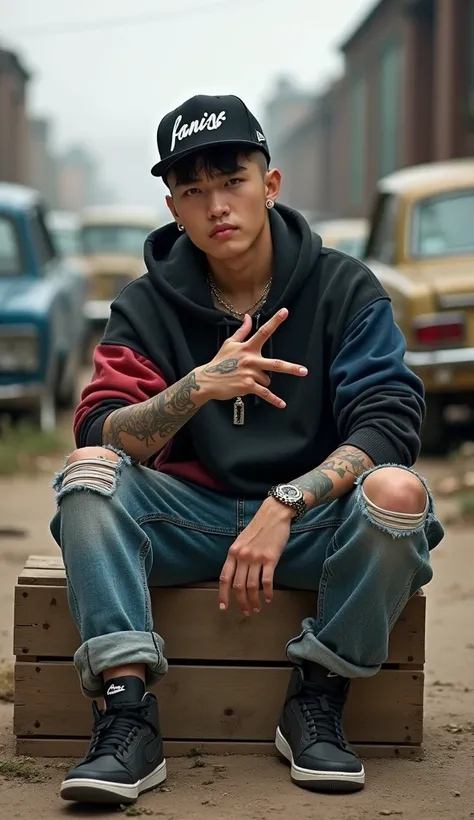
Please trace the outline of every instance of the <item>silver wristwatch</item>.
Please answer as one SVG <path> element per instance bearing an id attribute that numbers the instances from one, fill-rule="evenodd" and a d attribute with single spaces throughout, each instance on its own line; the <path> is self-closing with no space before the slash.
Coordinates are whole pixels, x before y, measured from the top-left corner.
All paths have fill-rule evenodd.
<path id="1" fill-rule="evenodd" d="M 308 508 L 306 504 L 302 490 L 298 486 L 291 484 L 279 484 L 271 488 L 268 493 L 268 496 L 272 496 L 282 503 L 292 508 L 295 512 L 292 523 L 299 521 L 303 518 Z"/>

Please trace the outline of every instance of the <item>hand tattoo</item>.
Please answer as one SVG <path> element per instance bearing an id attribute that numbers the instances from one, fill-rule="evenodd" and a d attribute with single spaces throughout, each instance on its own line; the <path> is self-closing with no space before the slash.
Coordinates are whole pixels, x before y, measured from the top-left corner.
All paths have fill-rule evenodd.
<path id="1" fill-rule="evenodd" d="M 210 366 L 212 365 L 207 366 L 203 371 L 208 374 L 214 373 L 227 374 L 233 372 L 238 369 L 239 360 L 236 358 L 230 358 L 224 360 L 216 365 Z"/>
<path id="2" fill-rule="evenodd" d="M 348 445 L 343 445 L 331 454 L 326 461 L 314 470 L 291 482 L 296 485 L 304 492 L 310 493 L 314 500 L 312 506 L 316 506 L 321 503 L 337 497 L 348 491 L 353 485 L 349 477 L 356 478 L 373 465 L 369 457 L 358 448 Z M 333 472 L 342 480 L 346 479 L 342 492 L 339 486 L 334 487 L 334 482 L 327 472 Z"/>
<path id="3" fill-rule="evenodd" d="M 131 436 L 149 448 L 158 439 L 168 439 L 197 412 L 198 408 L 192 400 L 192 393 L 201 389 L 196 380 L 195 372 L 191 372 L 176 384 L 171 386 L 155 397 L 139 404 L 119 409 L 113 412 L 109 418 L 109 428 L 107 433 L 104 437 L 104 443 L 109 444 L 118 449 L 123 449 L 121 435 L 125 434 Z"/>

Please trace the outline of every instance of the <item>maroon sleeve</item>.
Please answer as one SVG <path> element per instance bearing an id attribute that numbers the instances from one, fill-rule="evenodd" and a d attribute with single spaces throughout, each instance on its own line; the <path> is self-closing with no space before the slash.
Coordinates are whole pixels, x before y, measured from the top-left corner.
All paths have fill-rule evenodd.
<path id="1" fill-rule="evenodd" d="M 167 386 L 161 373 L 148 359 L 125 346 L 101 344 L 96 347 L 94 354 L 94 369 L 91 381 L 82 391 L 81 399 L 74 416 L 74 435 L 77 447 L 98 446 L 102 443 L 102 428 L 106 417 L 115 409 L 144 401 L 163 391 Z"/>

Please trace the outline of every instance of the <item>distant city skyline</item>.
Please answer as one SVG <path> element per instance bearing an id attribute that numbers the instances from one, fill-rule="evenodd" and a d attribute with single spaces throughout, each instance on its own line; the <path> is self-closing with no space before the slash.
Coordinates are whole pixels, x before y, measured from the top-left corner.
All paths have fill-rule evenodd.
<path id="1" fill-rule="evenodd" d="M 51 119 L 53 147 L 59 151 L 80 144 L 91 150 L 101 166 L 104 183 L 116 189 L 123 201 L 161 205 L 165 192 L 163 184 L 150 177 L 149 170 L 156 157 L 155 131 L 160 117 L 194 93 L 237 93 L 262 119 L 265 104 L 278 77 L 285 74 L 304 89 L 317 91 L 342 66 L 336 47 L 372 7 L 375 0 L 333 0 L 330 6 L 321 0 L 294 0 L 290 5 L 282 0 L 243 0 L 232 5 L 224 0 L 190 0 L 184 9 L 177 10 L 169 3 L 147 0 L 83 0 L 80 7 L 57 0 L 22 0 L 0 0 L 1 40 L 6 47 L 14 48 L 33 75 L 29 91 L 30 114 Z"/>

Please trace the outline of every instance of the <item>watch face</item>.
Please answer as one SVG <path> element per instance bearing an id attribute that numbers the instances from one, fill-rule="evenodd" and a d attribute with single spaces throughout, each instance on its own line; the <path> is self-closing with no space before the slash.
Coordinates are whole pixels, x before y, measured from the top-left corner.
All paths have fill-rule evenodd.
<path id="1" fill-rule="evenodd" d="M 280 485 L 280 491 L 289 499 L 287 500 L 291 500 L 298 501 L 302 496 L 302 492 L 297 486 L 293 485 Z"/>

